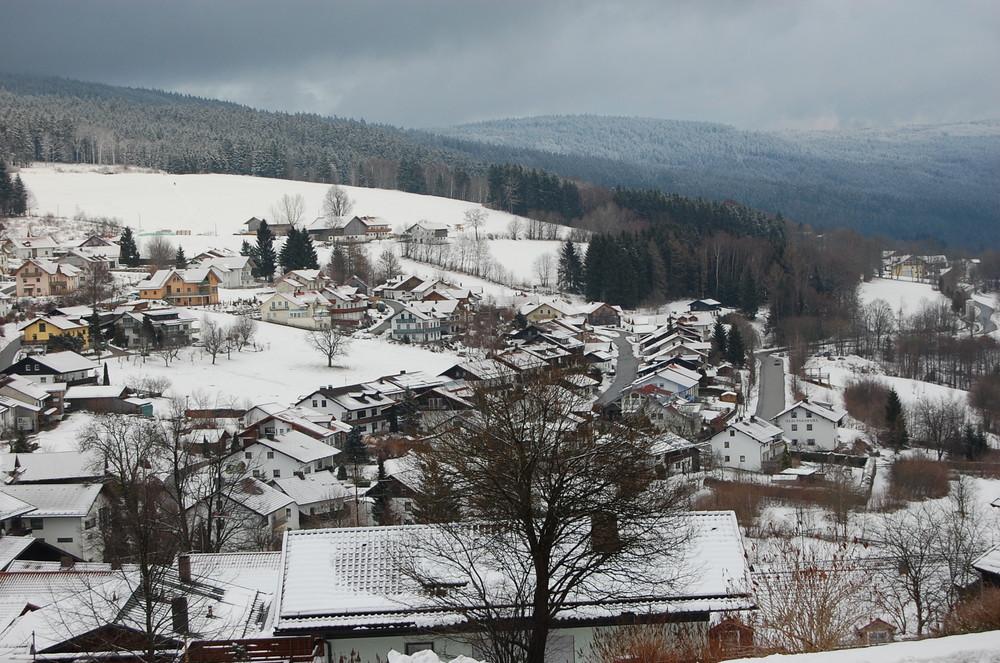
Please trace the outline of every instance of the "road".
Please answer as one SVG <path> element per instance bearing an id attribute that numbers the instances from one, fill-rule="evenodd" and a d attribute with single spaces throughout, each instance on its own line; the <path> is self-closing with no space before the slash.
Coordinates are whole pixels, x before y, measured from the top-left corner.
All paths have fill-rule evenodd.
<path id="1" fill-rule="evenodd" d="M 984 335 L 996 330 L 997 328 L 996 324 L 992 321 L 993 308 L 976 300 L 974 305 L 976 309 L 980 325 L 980 333 Z"/>
<path id="2" fill-rule="evenodd" d="M 761 361 L 761 367 L 758 379 L 758 396 L 756 416 L 767 421 L 780 412 L 785 408 L 784 391 L 784 374 L 783 359 L 771 354 L 772 351 L 764 351 L 759 354 Z"/>
<path id="3" fill-rule="evenodd" d="M 21 337 L 16 337 L 0 351 L 0 369 L 5 369 L 13 364 L 21 347 Z"/>
<path id="4" fill-rule="evenodd" d="M 634 355 L 631 345 L 628 341 L 624 332 L 619 332 L 613 340 L 618 350 L 618 359 L 615 379 L 606 391 L 597 398 L 596 405 L 602 406 L 616 399 L 625 387 L 632 383 L 635 379 L 639 361 Z"/>
<path id="5" fill-rule="evenodd" d="M 374 327 L 368 330 L 369 333 L 375 334 L 379 334 L 389 329 L 391 317 L 403 309 L 402 303 L 394 300 L 386 299 L 381 300 L 392 310 L 392 313 L 385 319 Z"/>

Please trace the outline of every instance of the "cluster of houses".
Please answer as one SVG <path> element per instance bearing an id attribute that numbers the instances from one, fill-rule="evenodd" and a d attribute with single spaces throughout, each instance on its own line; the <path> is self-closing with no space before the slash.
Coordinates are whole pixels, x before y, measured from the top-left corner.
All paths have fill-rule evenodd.
<path id="1" fill-rule="evenodd" d="M 305 226 L 308 236 L 316 242 L 330 243 L 335 241 L 352 242 L 364 242 L 395 238 L 401 241 L 428 244 L 442 243 L 448 240 L 451 228 L 447 225 L 423 220 L 413 224 L 397 235 L 388 221 L 381 217 L 373 216 L 355 216 L 348 220 L 333 224 L 327 218 L 322 217 Z M 253 217 L 243 224 L 247 234 L 256 234 L 263 220 Z M 289 224 L 273 223 L 268 222 L 268 228 L 277 236 L 286 235 L 290 229 Z"/>

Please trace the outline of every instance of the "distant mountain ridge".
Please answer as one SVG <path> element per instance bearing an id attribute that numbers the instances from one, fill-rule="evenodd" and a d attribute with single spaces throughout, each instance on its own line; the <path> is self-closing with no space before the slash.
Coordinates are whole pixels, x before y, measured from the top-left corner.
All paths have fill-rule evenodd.
<path id="1" fill-rule="evenodd" d="M 564 175 L 583 177 L 608 186 L 652 187 L 687 195 L 734 200 L 820 227 L 841 225 L 902 238 L 932 237 L 973 247 L 1000 244 L 1000 201 L 997 184 L 1000 180 L 1000 121 L 858 130 L 758 132 L 738 130 L 725 125 L 660 119 L 577 115 L 533 117 L 482 122 L 428 131 L 424 137 L 411 133 L 416 140 L 432 141 L 435 135 L 444 144 L 494 161 L 498 154 Z"/>

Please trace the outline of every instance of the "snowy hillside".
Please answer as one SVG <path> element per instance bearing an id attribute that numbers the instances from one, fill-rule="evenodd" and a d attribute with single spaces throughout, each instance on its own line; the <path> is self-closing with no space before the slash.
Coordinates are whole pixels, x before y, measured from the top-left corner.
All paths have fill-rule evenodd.
<path id="1" fill-rule="evenodd" d="M 191 256 L 209 248 L 238 249 L 247 236 L 238 234 L 245 230 L 244 222 L 253 217 L 273 219 L 271 209 L 285 195 L 301 195 L 305 201 L 305 221 L 310 223 L 320 216 L 323 197 L 330 185 L 266 178 L 230 175 L 176 175 L 63 165 L 40 165 L 20 170 L 20 175 L 36 201 L 30 210 L 34 216 L 52 215 L 59 218 L 88 217 L 115 217 L 136 230 L 141 244 L 143 233 L 190 231 L 191 235 L 178 235 L 169 239 L 184 248 L 186 255 Z M 355 203 L 351 215 L 383 217 L 398 232 L 422 219 L 455 227 L 463 222 L 465 212 L 471 209 L 484 209 L 487 223 L 479 232 L 485 236 L 504 236 L 513 217 L 508 213 L 490 210 L 469 202 L 390 190 L 343 186 Z M 551 241 L 505 240 L 490 241 L 490 250 L 495 260 L 516 276 L 518 285 L 529 287 L 534 280 L 533 263 L 540 254 L 556 252 L 558 244 Z M 374 259 L 387 243 L 375 242 L 370 248 Z M 440 270 L 406 264 L 429 275 Z M 320 249 L 321 261 L 326 259 L 327 251 Z"/>

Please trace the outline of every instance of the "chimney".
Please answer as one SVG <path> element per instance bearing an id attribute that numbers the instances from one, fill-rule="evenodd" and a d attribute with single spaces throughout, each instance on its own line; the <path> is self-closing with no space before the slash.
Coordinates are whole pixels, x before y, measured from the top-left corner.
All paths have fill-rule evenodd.
<path id="1" fill-rule="evenodd" d="M 178 570 L 180 581 L 184 583 L 192 583 L 192 577 L 190 554 L 180 554 L 178 557 Z"/>
<path id="2" fill-rule="evenodd" d="M 621 543 L 616 516 L 612 513 L 602 512 L 591 515 L 591 547 L 594 552 L 605 553 L 615 553 L 621 548 Z"/>
<path id="3" fill-rule="evenodd" d="M 187 597 L 183 596 L 178 596 L 171 599 L 171 612 L 173 632 L 180 634 L 186 634 L 188 630 L 188 604 Z"/>
<path id="4" fill-rule="evenodd" d="M 755 415 L 750 415 L 749 420 L 750 423 L 756 423 L 756 419 Z"/>

